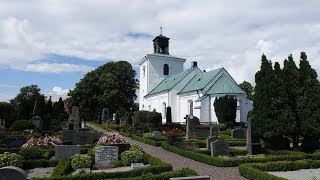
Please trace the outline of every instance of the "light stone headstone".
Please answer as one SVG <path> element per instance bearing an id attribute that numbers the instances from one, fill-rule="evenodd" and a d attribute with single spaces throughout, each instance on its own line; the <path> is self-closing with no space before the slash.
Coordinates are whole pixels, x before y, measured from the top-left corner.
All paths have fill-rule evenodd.
<path id="1" fill-rule="evenodd" d="M 81 129 L 86 127 L 86 123 L 83 119 L 81 122 Z"/>
<path id="2" fill-rule="evenodd" d="M 156 139 L 160 139 L 162 137 L 162 133 L 159 131 L 154 131 L 153 134 L 155 138 Z"/>
<path id="3" fill-rule="evenodd" d="M 238 138 L 239 139 L 246 138 L 246 136 L 247 130 L 244 128 L 235 128 L 237 129 L 233 129 L 231 132 L 232 139 L 233 138 Z"/>
<path id="4" fill-rule="evenodd" d="M 218 137 L 220 128 L 219 127 L 218 125 L 214 125 L 210 127 L 210 137 Z"/>
<path id="5" fill-rule="evenodd" d="M 80 154 L 80 146 L 78 145 L 56 145 L 55 148 L 55 158 L 57 159 L 61 159 L 68 158 L 76 154 Z"/>
<path id="6" fill-rule="evenodd" d="M 0 168 L 0 180 L 27 180 L 27 173 L 22 169 L 18 167 L 12 166 L 8 166 Z"/>
<path id="7" fill-rule="evenodd" d="M 40 127 L 41 121 L 41 117 L 37 116 L 33 116 L 35 117 L 32 117 L 31 122 L 32 120 L 32 124 L 36 126 L 38 129 Z"/>
<path id="8" fill-rule="evenodd" d="M 116 146 L 104 146 L 100 147 L 96 147 L 95 150 L 95 167 L 99 169 L 107 168 L 108 167 L 112 167 L 117 161 L 118 163 L 118 147 Z"/>
<path id="9" fill-rule="evenodd" d="M 211 143 L 211 156 L 218 156 L 220 155 L 229 156 L 229 144 L 223 140 L 222 139 L 218 139 L 220 140 L 217 140 Z"/>
<path id="10" fill-rule="evenodd" d="M 207 150 L 211 150 L 211 143 L 215 141 L 221 139 L 219 137 L 215 136 L 211 137 L 210 137 L 206 139 L 206 148 Z"/>

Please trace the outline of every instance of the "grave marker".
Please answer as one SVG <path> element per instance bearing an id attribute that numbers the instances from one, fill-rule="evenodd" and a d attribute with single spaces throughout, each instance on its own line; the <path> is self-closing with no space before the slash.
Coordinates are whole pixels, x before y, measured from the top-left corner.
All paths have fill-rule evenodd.
<path id="1" fill-rule="evenodd" d="M 55 148 L 55 158 L 57 159 L 61 159 L 68 158 L 76 154 L 80 154 L 80 146 L 78 145 L 56 145 Z"/>
<path id="2" fill-rule="evenodd" d="M 256 122 L 253 117 L 252 117 L 248 119 L 247 140 L 247 148 L 248 154 L 253 155 L 260 154 L 262 153 L 262 149 L 259 136 L 258 127 L 258 126 Z"/>
<path id="3" fill-rule="evenodd" d="M 95 150 L 95 167 L 99 168 L 100 169 L 106 168 L 108 167 L 112 167 L 117 161 L 118 163 L 118 147 L 116 146 L 103 146 L 101 147 L 96 147 Z"/>
<path id="4" fill-rule="evenodd" d="M 237 129 L 233 129 L 231 133 L 232 138 L 236 138 L 241 139 L 242 138 L 246 138 L 246 136 L 247 130 L 244 128 L 235 128 Z"/>
<path id="5" fill-rule="evenodd" d="M 218 139 L 220 140 L 217 140 L 211 143 L 211 156 L 217 156 L 222 155 L 229 156 L 229 144 L 223 140 L 222 139 Z"/>
<path id="6" fill-rule="evenodd" d="M 12 166 L 8 166 L 0 168 L 0 180 L 27 180 L 27 173 L 22 169 L 18 167 Z"/>

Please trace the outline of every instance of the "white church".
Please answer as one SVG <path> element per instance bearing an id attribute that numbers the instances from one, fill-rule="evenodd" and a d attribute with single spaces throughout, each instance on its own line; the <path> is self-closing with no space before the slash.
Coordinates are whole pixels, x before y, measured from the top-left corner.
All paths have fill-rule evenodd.
<path id="1" fill-rule="evenodd" d="M 207 122 L 218 123 L 213 104 L 216 97 L 224 96 L 227 95 L 237 97 L 237 113 L 236 122 L 247 122 L 247 114 L 252 108 L 252 102 L 246 98 L 246 94 L 238 85 L 228 72 L 223 67 L 208 72 L 202 71 L 197 67 L 197 62 L 192 62 L 191 66 L 184 71 L 184 64 L 186 59 L 173 56 L 169 54 L 169 38 L 161 34 L 153 39 L 154 54 L 148 54 L 139 62 L 140 68 L 140 83 L 139 106 L 140 110 L 156 111 L 162 114 L 162 123 L 166 122 L 167 114 L 167 107 L 171 107 L 171 112 L 172 122 L 178 122 L 185 123 L 185 115 L 192 115 L 198 117 L 201 122 Z"/>

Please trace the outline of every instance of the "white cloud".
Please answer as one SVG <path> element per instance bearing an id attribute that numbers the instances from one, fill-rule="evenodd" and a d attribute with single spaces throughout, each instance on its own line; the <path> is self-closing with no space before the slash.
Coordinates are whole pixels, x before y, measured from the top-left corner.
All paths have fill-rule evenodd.
<path id="1" fill-rule="evenodd" d="M 255 72 L 259 69 L 262 52 L 274 61 L 283 61 L 291 52 L 298 61 L 300 51 L 306 51 L 312 66 L 320 72 L 320 65 L 317 59 L 320 54 L 320 14 L 318 9 L 320 2 L 315 0 L 311 0 L 306 3 L 302 1 L 257 1 L 251 0 L 239 1 L 214 1 L 206 0 L 194 1 L 190 0 L 183 3 L 179 1 L 159 0 L 148 1 L 138 0 L 126 1 L 125 8 L 123 2 L 115 0 L 103 1 L 98 0 L 86 1 L 66 1 L 62 0 L 50 1 L 13 1 L 9 0 L 0 2 L 0 66 L 39 72 L 67 72 L 67 70 L 88 71 L 90 67 L 82 66 L 50 64 L 43 63 L 35 64 L 34 60 L 40 57 L 44 54 L 53 53 L 89 59 L 103 59 L 126 60 L 135 65 L 147 53 L 152 53 L 152 39 L 132 38 L 125 36 L 131 32 L 159 35 L 159 26 L 164 26 L 163 34 L 170 37 L 170 54 L 188 59 L 187 66 L 195 59 L 201 69 L 212 69 L 223 67 L 239 82 L 246 80 L 253 83 Z"/>
<path id="2" fill-rule="evenodd" d="M 83 65 L 68 64 L 62 63 L 61 64 L 57 63 L 37 63 L 39 64 L 33 64 L 19 65 L 15 65 L 11 66 L 15 69 L 17 69 L 23 71 L 27 71 L 45 73 L 53 73 L 72 72 L 87 72 L 93 70 L 94 68 L 89 66 Z"/>
<path id="3" fill-rule="evenodd" d="M 54 86 L 51 90 L 46 90 L 44 93 L 45 95 L 49 97 L 50 96 L 51 96 L 53 101 L 58 101 L 61 96 L 63 100 L 64 99 L 66 98 L 68 93 L 70 89 L 64 89 L 58 86 Z"/>

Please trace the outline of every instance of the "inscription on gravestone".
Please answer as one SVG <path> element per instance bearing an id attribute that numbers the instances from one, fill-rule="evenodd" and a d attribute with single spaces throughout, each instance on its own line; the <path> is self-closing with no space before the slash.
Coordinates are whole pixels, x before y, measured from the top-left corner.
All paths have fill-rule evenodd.
<path id="1" fill-rule="evenodd" d="M 229 156 L 229 144 L 226 142 L 220 139 L 218 140 L 217 140 L 211 143 L 211 155 L 213 156 L 217 156 L 222 155 Z"/>
<path id="2" fill-rule="evenodd" d="M 103 147 L 99 147 L 95 148 L 95 165 L 97 168 L 101 168 L 112 167 L 117 161 L 118 163 L 118 147 L 116 146 L 101 146 Z"/>

